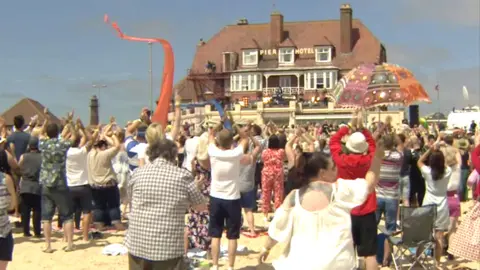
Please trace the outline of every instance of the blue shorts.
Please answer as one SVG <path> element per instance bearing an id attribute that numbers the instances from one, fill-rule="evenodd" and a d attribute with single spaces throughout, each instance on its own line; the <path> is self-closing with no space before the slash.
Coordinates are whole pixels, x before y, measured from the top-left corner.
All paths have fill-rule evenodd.
<path id="1" fill-rule="evenodd" d="M 242 208 L 251 210 L 255 208 L 256 204 L 256 190 L 254 187 L 251 191 L 243 193 L 241 193 L 240 203 Z"/>

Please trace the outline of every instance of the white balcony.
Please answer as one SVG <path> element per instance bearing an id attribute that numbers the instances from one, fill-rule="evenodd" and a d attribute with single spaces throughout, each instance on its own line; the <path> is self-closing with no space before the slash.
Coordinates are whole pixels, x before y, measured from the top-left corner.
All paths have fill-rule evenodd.
<path id="1" fill-rule="evenodd" d="M 304 94 L 304 87 L 281 87 L 281 90 L 282 90 L 284 95 L 295 95 Z M 263 96 L 272 96 L 280 87 L 267 87 L 269 88 L 262 88 Z"/>

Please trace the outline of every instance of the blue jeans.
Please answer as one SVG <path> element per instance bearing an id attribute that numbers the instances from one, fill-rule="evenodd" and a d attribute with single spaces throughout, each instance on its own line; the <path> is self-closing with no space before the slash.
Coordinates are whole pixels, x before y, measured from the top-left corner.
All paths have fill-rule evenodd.
<path id="1" fill-rule="evenodd" d="M 381 198 L 377 197 L 377 203 L 376 216 L 377 226 L 380 221 L 383 213 L 385 217 L 385 225 L 386 229 L 389 234 L 395 232 L 397 228 L 397 224 L 396 223 L 399 204 L 399 200 L 397 199 L 391 199 Z"/>
<path id="2" fill-rule="evenodd" d="M 107 221 L 108 217 L 112 224 L 121 223 L 120 202 L 120 196 L 118 187 L 116 186 L 104 187 L 92 187 L 93 203 L 93 220 L 95 224 L 103 224 L 104 226 Z"/>

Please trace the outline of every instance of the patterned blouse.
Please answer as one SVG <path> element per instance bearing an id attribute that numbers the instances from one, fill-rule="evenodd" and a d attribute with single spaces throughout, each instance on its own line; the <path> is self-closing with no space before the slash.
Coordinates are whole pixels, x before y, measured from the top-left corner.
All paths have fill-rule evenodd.
<path id="1" fill-rule="evenodd" d="M 39 149 L 42 155 L 42 161 L 40 175 L 40 182 L 46 187 L 66 187 L 66 154 L 68 150 L 71 145 L 70 141 L 54 138 L 52 139 L 44 139 L 40 140 Z"/>

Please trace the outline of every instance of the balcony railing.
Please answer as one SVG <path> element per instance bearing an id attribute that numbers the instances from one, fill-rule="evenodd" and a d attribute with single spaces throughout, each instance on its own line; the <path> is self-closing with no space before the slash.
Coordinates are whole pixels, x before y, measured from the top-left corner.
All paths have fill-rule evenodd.
<path id="1" fill-rule="evenodd" d="M 297 95 L 304 94 L 304 87 L 270 87 L 266 88 L 263 88 L 262 91 L 264 96 L 271 96 L 276 93 L 277 90 L 281 89 L 284 95 Z"/>

